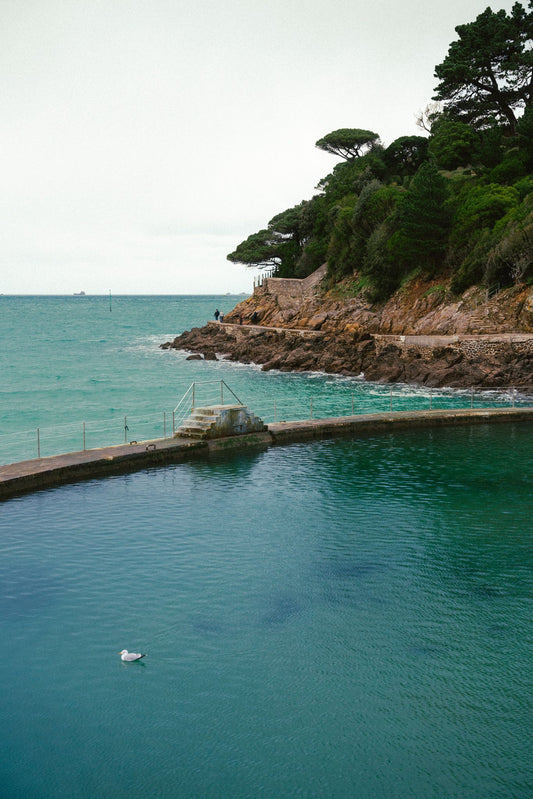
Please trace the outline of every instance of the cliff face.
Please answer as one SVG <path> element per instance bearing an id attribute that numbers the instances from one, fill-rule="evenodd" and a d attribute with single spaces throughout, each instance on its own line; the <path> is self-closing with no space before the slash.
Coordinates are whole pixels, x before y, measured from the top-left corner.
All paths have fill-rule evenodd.
<path id="1" fill-rule="evenodd" d="M 269 278 L 227 316 L 223 325 L 212 323 L 183 334 L 162 347 L 190 350 L 209 360 L 221 355 L 232 360 L 262 364 L 263 370 L 312 371 L 356 375 L 363 373 L 368 380 L 425 384 L 429 386 L 510 386 L 533 387 L 533 296 L 531 288 L 515 287 L 501 291 L 489 299 L 481 288 L 472 289 L 460 298 L 453 297 L 445 283 L 414 281 L 383 305 L 371 306 L 361 297 L 342 297 L 348 286 L 342 285 L 328 292 L 321 288 L 325 269 L 302 281 Z"/>
<path id="2" fill-rule="evenodd" d="M 346 326 L 355 326 L 362 332 L 377 334 L 415 335 L 496 334 L 512 332 L 533 333 L 533 288 L 520 286 L 505 289 L 488 297 L 484 288 L 474 287 L 458 298 L 451 294 L 448 282 L 413 280 L 382 305 L 371 305 L 360 295 L 356 297 L 343 296 L 348 287 L 342 284 L 329 291 L 321 291 L 315 274 L 315 283 L 267 278 L 263 286 L 255 289 L 254 295 L 238 305 L 225 319 L 229 322 L 238 322 L 240 317 L 249 322 L 253 312 L 257 313 L 259 324 L 267 326 L 314 329 L 329 333 L 345 331 Z"/>

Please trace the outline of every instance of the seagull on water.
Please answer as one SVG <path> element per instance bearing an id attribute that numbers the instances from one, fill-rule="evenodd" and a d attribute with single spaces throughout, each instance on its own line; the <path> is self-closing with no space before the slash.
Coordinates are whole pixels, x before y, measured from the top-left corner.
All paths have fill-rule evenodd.
<path id="1" fill-rule="evenodd" d="M 126 648 L 119 653 L 122 661 L 129 662 L 133 662 L 145 657 L 147 655 L 145 654 L 129 652 Z"/>

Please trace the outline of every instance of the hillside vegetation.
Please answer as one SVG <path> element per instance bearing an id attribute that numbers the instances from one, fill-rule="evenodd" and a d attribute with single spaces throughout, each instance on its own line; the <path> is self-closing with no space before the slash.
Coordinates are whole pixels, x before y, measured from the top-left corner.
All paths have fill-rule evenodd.
<path id="1" fill-rule="evenodd" d="M 374 303 L 386 300 L 409 278 L 433 279 L 442 275 L 457 295 L 476 284 L 505 287 L 533 283 L 533 0 L 526 7 L 517 2 L 510 13 L 487 9 L 472 22 L 456 27 L 457 36 L 443 62 L 435 67 L 436 86 L 433 101 L 419 119 L 422 135 L 400 137 L 385 148 L 376 132 L 352 127 L 334 131 L 315 142 L 317 147 L 341 160 L 318 184 L 315 196 L 274 216 L 265 228 L 249 236 L 227 257 L 230 261 L 257 267 L 271 267 L 277 277 L 305 277 L 326 262 L 329 286 L 349 281 L 354 295 L 361 294 Z"/>

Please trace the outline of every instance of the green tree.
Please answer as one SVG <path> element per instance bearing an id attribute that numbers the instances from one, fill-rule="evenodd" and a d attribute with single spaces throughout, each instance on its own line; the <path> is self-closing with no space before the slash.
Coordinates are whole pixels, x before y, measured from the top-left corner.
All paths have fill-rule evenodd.
<path id="1" fill-rule="evenodd" d="M 429 143 L 429 152 L 440 169 L 451 170 L 471 163 L 476 141 L 476 135 L 471 127 L 460 121 L 442 117 L 432 126 L 432 133 Z"/>
<path id="2" fill-rule="evenodd" d="M 519 195 L 516 188 L 497 184 L 476 184 L 470 186 L 466 185 L 459 198 L 453 220 L 453 234 L 451 238 L 453 244 L 469 248 L 477 232 L 485 228 L 490 229 L 507 213 L 519 203 Z"/>
<path id="3" fill-rule="evenodd" d="M 237 246 L 235 251 L 227 255 L 227 260 L 237 263 L 252 267 L 273 267 L 278 269 L 282 262 L 282 255 L 280 247 L 280 241 L 273 236 L 271 231 L 267 229 L 263 229 L 251 235 Z"/>
<path id="4" fill-rule="evenodd" d="M 517 110 L 531 104 L 533 96 L 533 60 L 531 48 L 533 24 L 533 11 L 526 12 L 519 2 L 515 4 L 510 15 L 503 10 L 494 13 L 489 7 L 471 23 L 460 25 L 454 28 L 460 37 L 450 45 L 448 53 L 443 62 L 435 67 L 435 76 L 441 81 L 436 88 L 435 100 L 442 101 L 449 113 L 458 115 L 480 128 L 498 122 L 505 122 L 514 135 L 517 124 Z M 528 7 L 533 8 L 531 0 Z"/>
<path id="5" fill-rule="evenodd" d="M 492 248 L 497 245 L 500 237 L 495 233 L 495 225 L 508 214 L 516 213 L 520 200 L 519 191 L 514 187 L 495 184 L 465 183 L 454 202 L 453 224 L 449 240 L 448 258 L 454 269 L 451 287 L 454 292 L 460 293 L 470 286 L 482 280 L 487 268 L 488 261 Z"/>
<path id="6" fill-rule="evenodd" d="M 497 242 L 487 257 L 484 279 L 487 284 L 498 282 L 502 284 L 520 283 L 533 276 L 533 209 L 527 213 L 527 207 L 531 208 L 532 203 L 523 205 L 518 214 L 509 214 L 497 224 L 494 228 L 502 227 L 502 231 L 498 231 Z"/>
<path id="7" fill-rule="evenodd" d="M 420 136 L 402 136 L 391 143 L 384 151 L 384 159 L 389 169 L 392 173 L 401 177 L 408 175 L 413 175 L 424 161 L 427 160 L 428 152 L 428 138 Z"/>
<path id="8" fill-rule="evenodd" d="M 434 165 L 426 161 L 418 170 L 411 183 L 409 190 L 402 194 L 398 202 L 396 218 L 397 229 L 391 238 L 390 245 L 392 255 L 397 258 L 405 271 L 409 271 L 419 265 L 429 274 L 433 274 L 441 263 L 445 252 L 449 228 L 449 217 L 446 206 L 447 194 L 447 186 L 445 180 Z"/>
<path id="9" fill-rule="evenodd" d="M 339 129 L 328 134 L 316 142 L 316 147 L 330 153 L 341 157 L 346 160 L 350 160 L 359 157 L 372 148 L 379 138 L 378 134 L 368 130 L 360 129 Z"/>
<path id="10" fill-rule="evenodd" d="M 365 274 L 370 276 L 372 283 L 368 295 L 371 302 L 379 302 L 388 298 L 399 286 L 402 273 L 402 265 L 398 259 L 394 257 L 391 245 L 392 238 L 394 231 L 392 218 L 388 218 L 379 224 L 372 232 L 367 241 L 363 267 Z"/>
<path id="11" fill-rule="evenodd" d="M 330 237 L 327 252 L 328 273 L 337 280 L 353 272 L 355 267 L 352 250 L 353 240 L 353 234 L 352 217 L 356 199 L 353 195 L 345 198 L 342 204 L 332 209 L 331 213 L 334 220 L 333 228 Z"/>
<path id="12" fill-rule="evenodd" d="M 282 277 L 292 277 L 295 271 L 296 265 L 313 225 L 313 218 L 309 211 L 310 201 L 304 201 L 298 205 L 274 216 L 270 221 L 267 228 L 251 235 L 243 242 L 238 245 L 235 251 L 226 256 L 229 261 L 252 267 L 274 267 L 276 274 Z"/>
<path id="13" fill-rule="evenodd" d="M 367 183 L 375 179 L 383 179 L 388 171 L 379 148 L 375 149 L 358 158 L 336 164 L 332 172 L 320 180 L 316 188 L 323 193 L 327 203 L 331 205 L 336 203 L 349 194 L 358 194 Z"/>

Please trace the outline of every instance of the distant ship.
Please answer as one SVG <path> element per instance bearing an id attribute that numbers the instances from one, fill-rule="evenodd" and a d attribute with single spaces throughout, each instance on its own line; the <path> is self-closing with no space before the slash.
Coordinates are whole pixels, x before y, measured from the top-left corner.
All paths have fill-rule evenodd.
<path id="1" fill-rule="evenodd" d="M 79 291 L 81 292 L 76 292 L 75 291 L 74 296 L 86 296 L 86 293 L 83 291 Z"/>

